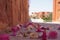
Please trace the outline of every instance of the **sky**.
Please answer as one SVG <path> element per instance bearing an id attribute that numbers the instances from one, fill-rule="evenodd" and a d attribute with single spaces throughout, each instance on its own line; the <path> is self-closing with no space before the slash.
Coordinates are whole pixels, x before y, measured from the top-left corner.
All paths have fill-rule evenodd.
<path id="1" fill-rule="evenodd" d="M 47 11 L 52 12 L 53 10 L 53 0 L 29 0 L 29 13 L 34 12 L 42 12 L 42 11 L 46 12 Z"/>

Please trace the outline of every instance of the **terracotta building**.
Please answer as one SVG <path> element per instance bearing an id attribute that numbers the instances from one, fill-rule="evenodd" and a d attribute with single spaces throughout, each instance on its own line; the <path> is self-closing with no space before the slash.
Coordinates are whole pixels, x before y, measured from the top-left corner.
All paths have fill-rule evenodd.
<path id="1" fill-rule="evenodd" d="M 53 17 L 52 18 L 54 22 L 56 22 L 54 21 L 60 22 L 60 0 L 53 0 Z"/>
<path id="2" fill-rule="evenodd" d="M 50 13 L 53 13 L 51 12 L 33 12 L 32 16 L 38 17 L 39 18 L 48 17 Z"/>
<path id="3" fill-rule="evenodd" d="M 18 24 L 22 24 L 28 22 L 29 20 L 29 16 L 28 18 L 29 14 L 28 16 L 29 8 L 29 4 L 28 0 L 0 0 L 0 29 L 5 29 L 6 27 L 13 26 Z"/>

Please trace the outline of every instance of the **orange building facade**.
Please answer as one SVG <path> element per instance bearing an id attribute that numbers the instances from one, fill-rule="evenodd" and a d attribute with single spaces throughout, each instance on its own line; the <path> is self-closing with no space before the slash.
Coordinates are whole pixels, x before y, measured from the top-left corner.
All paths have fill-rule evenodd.
<path id="1" fill-rule="evenodd" d="M 60 22 L 60 0 L 53 0 L 53 9 L 52 20 L 54 22 Z"/>
<path id="2" fill-rule="evenodd" d="M 50 14 L 51 13 L 53 12 L 33 12 L 32 14 L 34 15 L 31 15 L 39 18 L 48 17 Z"/>

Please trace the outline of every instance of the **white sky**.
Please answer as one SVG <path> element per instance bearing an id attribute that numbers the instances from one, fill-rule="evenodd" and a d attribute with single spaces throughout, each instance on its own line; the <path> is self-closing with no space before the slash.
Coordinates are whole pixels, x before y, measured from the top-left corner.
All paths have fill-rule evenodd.
<path id="1" fill-rule="evenodd" d="M 44 12 L 48 11 L 52 12 L 53 10 L 53 0 L 29 0 L 29 6 L 30 4 L 29 11 L 30 15 L 32 11 L 33 12 L 37 12 L 46 11 Z"/>

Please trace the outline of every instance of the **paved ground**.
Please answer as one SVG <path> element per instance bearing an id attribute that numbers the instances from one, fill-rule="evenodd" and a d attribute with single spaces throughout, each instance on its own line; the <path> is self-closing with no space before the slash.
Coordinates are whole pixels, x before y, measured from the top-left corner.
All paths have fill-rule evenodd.
<path id="1" fill-rule="evenodd" d="M 14 37 L 10 37 L 10 40 L 42 40 L 40 39 L 32 39 L 26 38 Z M 58 35 L 57 39 L 46 39 L 49 40 L 60 40 L 60 33 L 58 31 Z"/>
<path id="2" fill-rule="evenodd" d="M 40 39 L 34 39 L 22 38 L 15 38 L 17 37 L 10 39 L 11 40 L 42 40 Z"/>
<path id="3" fill-rule="evenodd" d="M 32 39 L 26 38 L 14 37 L 10 37 L 10 40 L 42 40 L 40 39 Z M 56 31 L 58 32 L 58 36 L 57 39 L 48 39 L 47 37 L 47 40 L 60 40 L 60 31 Z"/>

